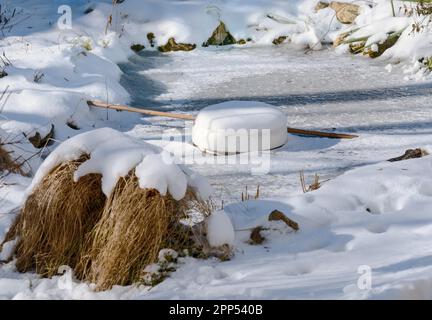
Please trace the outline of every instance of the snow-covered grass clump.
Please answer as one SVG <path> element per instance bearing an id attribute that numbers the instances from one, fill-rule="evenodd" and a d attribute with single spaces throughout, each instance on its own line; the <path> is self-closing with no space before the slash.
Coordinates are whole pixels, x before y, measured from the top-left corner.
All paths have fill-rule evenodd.
<path id="1" fill-rule="evenodd" d="M 62 163 L 78 159 L 85 154 L 90 158 L 80 165 L 74 174 L 75 183 L 83 176 L 93 173 L 102 175 L 102 190 L 108 197 L 120 178 L 124 178 L 133 170 L 139 181 L 139 186 L 143 189 L 157 189 L 162 196 L 170 193 L 174 199 L 179 200 L 185 196 L 188 186 L 193 187 L 204 201 L 210 196 L 207 191 L 211 189 L 206 181 L 196 174 L 192 174 L 188 171 L 184 171 L 168 153 L 155 146 L 133 138 L 118 131 L 108 128 L 102 128 L 74 136 L 63 143 L 51 153 L 39 168 L 29 188 L 30 194 L 48 173 L 54 168 Z M 204 191 L 201 196 L 200 189 Z"/>

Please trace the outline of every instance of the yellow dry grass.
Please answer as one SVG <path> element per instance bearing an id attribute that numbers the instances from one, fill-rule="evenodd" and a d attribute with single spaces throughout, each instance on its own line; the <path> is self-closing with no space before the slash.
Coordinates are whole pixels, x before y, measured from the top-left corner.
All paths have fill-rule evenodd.
<path id="1" fill-rule="evenodd" d="M 5 150 L 0 141 L 0 173 L 5 172 L 22 173 L 21 166 L 20 164 L 19 164 L 11 158 L 10 153 Z"/>
<path id="2" fill-rule="evenodd" d="M 73 173 L 85 157 L 78 160 L 65 163 L 57 167 L 47 176 L 43 180 L 29 197 L 11 229 L 6 236 L 6 241 L 17 237 L 16 254 L 17 259 L 16 266 L 21 273 L 34 269 L 43 276 L 51 276 L 57 274 L 59 266 L 68 265 L 74 268 L 80 257 L 86 235 L 98 220 L 101 214 L 105 201 L 105 197 L 101 190 L 101 175 L 90 174 L 80 179 L 76 184 L 73 180 Z"/>
<path id="3" fill-rule="evenodd" d="M 140 189 L 133 171 L 126 177 L 119 180 L 115 188 L 107 199 L 101 191 L 101 175 L 91 174 L 83 177 L 76 183 L 72 181 L 73 173 L 87 157 L 78 160 L 65 163 L 57 167 L 49 174 L 43 180 L 29 197 L 5 240 L 18 239 L 15 251 L 17 269 L 22 272 L 33 270 L 47 277 L 57 274 L 59 266 L 68 265 L 73 269 L 77 278 L 95 283 L 97 290 L 108 290 L 114 285 L 128 285 L 142 280 L 144 268 L 149 264 L 157 262 L 159 251 L 164 248 L 169 248 L 179 251 L 183 250 L 207 252 L 205 241 L 196 241 L 204 239 L 201 228 L 193 228 L 180 222 L 192 209 L 206 216 L 211 213 L 211 206 L 206 202 L 199 200 L 194 192 L 189 189 L 185 197 L 178 202 L 169 195 L 163 196 L 155 189 Z"/>

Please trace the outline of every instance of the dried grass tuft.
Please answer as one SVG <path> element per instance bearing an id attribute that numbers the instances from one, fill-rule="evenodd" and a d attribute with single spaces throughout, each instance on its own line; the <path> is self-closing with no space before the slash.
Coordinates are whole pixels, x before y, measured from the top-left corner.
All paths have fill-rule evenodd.
<path id="1" fill-rule="evenodd" d="M 85 238 L 100 217 L 106 198 L 101 190 L 101 176 L 92 173 L 80 179 L 76 184 L 73 180 L 73 173 L 86 158 L 85 156 L 78 160 L 65 163 L 57 167 L 50 173 L 43 180 L 29 197 L 12 227 L 6 236 L 5 242 L 18 237 L 18 242 L 15 249 L 15 254 L 17 259 L 16 266 L 19 272 L 34 270 L 44 276 L 50 277 L 56 274 L 60 266 L 67 265 L 74 268 L 79 260 Z"/>
<path id="2" fill-rule="evenodd" d="M 205 231 L 200 227 L 194 228 L 183 223 L 183 219 L 189 218 L 191 210 L 206 216 L 211 213 L 212 208 L 209 203 L 199 200 L 193 190 L 189 189 L 185 197 L 178 202 L 169 195 L 163 196 L 155 189 L 141 189 L 133 171 L 125 178 L 120 179 L 110 196 L 106 198 L 101 190 L 101 175 L 92 174 L 82 177 L 77 183 L 73 183 L 73 173 L 87 157 L 83 157 L 79 160 L 67 162 L 59 166 L 49 173 L 27 200 L 16 221 L 6 237 L 5 242 L 18 237 L 15 253 L 17 269 L 22 272 L 34 270 L 43 276 L 49 277 L 57 274 L 59 266 L 68 265 L 73 269 L 77 278 L 95 283 L 97 290 L 106 290 L 115 285 L 126 285 L 143 281 L 145 267 L 158 261 L 158 255 L 161 249 L 170 248 L 182 253 L 185 249 L 192 255 L 204 257 L 209 250 L 208 245 L 205 240 Z"/>
<path id="3" fill-rule="evenodd" d="M 10 153 L 11 152 L 6 151 L 4 147 L 2 145 L 0 140 L 0 173 L 4 172 L 8 172 L 17 173 L 23 174 L 22 170 L 21 165 L 11 158 Z"/>
<path id="4" fill-rule="evenodd" d="M 157 262 L 159 251 L 164 248 L 179 250 L 192 246 L 190 229 L 180 223 L 181 219 L 186 219 L 196 200 L 193 192 L 189 191 L 186 197 L 178 202 L 169 195 L 163 196 L 155 189 L 140 189 L 135 175 L 131 174 L 127 178 L 120 180 L 107 201 L 102 215 L 92 232 L 88 246 L 88 250 L 84 255 L 80 264 L 85 278 L 96 284 L 98 289 L 102 290 L 111 288 L 114 284 L 123 285 L 128 285 L 142 280 L 143 270 L 147 265 Z"/>

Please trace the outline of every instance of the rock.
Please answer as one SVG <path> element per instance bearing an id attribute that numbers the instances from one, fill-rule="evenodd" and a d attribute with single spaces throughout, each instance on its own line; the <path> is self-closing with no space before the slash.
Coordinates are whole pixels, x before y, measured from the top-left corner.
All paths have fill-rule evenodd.
<path id="1" fill-rule="evenodd" d="M 7 72 L 3 70 L 0 70 L 0 79 L 4 77 L 8 76 Z"/>
<path id="2" fill-rule="evenodd" d="M 336 16 L 339 21 L 340 22 L 344 24 L 350 24 L 354 22 L 354 21 L 360 13 L 360 7 L 357 5 L 349 3 L 345 3 L 334 1 L 332 1 L 329 5 L 329 7 L 333 9 L 336 13 Z"/>
<path id="3" fill-rule="evenodd" d="M 296 231 L 299 230 L 299 226 L 298 223 L 292 220 L 286 216 L 283 212 L 276 210 L 275 210 L 271 212 L 268 218 L 269 221 L 282 221 L 284 222 L 290 227 Z"/>
<path id="4" fill-rule="evenodd" d="M 258 245 L 262 244 L 265 240 L 265 238 L 260 233 L 263 229 L 264 228 L 260 226 L 256 226 L 252 231 L 250 236 L 249 243 L 253 245 Z"/>
<path id="5" fill-rule="evenodd" d="M 158 50 L 161 52 L 181 51 L 190 51 L 195 49 L 197 45 L 193 44 L 181 43 L 176 43 L 175 39 L 174 38 L 170 38 L 167 43 L 167 44 L 158 47 Z"/>
<path id="6" fill-rule="evenodd" d="M 245 39 L 241 39 L 237 41 L 237 44 L 241 45 L 245 45 L 247 43 Z"/>
<path id="7" fill-rule="evenodd" d="M 138 52 L 137 53 L 145 49 L 145 46 L 140 44 L 134 44 L 130 47 L 134 52 Z"/>
<path id="8" fill-rule="evenodd" d="M 277 38 L 272 41 L 273 44 L 275 45 L 279 45 L 283 43 L 287 38 L 287 36 L 281 36 Z"/>
<path id="9" fill-rule="evenodd" d="M 219 46 L 228 45 L 232 45 L 237 43 L 236 39 L 235 39 L 227 29 L 224 23 L 221 21 L 217 28 L 214 30 L 211 36 L 203 45 L 205 47 L 212 45 Z"/>
<path id="10" fill-rule="evenodd" d="M 409 149 L 405 151 L 404 155 L 397 157 L 389 159 L 388 161 L 391 162 L 401 161 L 416 158 L 421 158 L 421 157 L 429 155 L 429 154 L 427 151 L 420 148 L 415 148 L 417 149 Z"/>
<path id="11" fill-rule="evenodd" d="M 54 143 L 54 125 L 51 125 L 51 129 L 49 133 L 44 137 L 42 138 L 41 134 L 38 131 L 33 137 L 29 137 L 28 139 L 31 144 L 36 148 L 40 149 L 50 145 Z"/>
<path id="12" fill-rule="evenodd" d="M 319 1 L 315 7 L 314 9 L 315 11 L 316 12 L 322 9 L 329 7 L 330 4 L 328 2 L 320 1 Z"/>
<path id="13" fill-rule="evenodd" d="M 151 33 L 147 33 L 147 38 L 151 47 L 154 47 L 155 45 L 155 37 L 154 33 L 150 32 Z"/>

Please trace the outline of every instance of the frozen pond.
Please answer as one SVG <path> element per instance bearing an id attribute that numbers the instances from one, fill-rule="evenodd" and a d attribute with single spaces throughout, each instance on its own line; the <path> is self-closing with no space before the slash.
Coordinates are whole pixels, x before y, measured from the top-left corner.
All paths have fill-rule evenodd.
<path id="1" fill-rule="evenodd" d="M 195 113 L 207 105 L 228 100 L 258 100 L 278 106 L 286 113 L 289 127 L 326 129 L 359 134 L 360 138 L 353 140 L 338 140 L 290 136 L 288 144 L 271 152 L 271 169 L 267 175 L 252 176 L 249 167 L 244 165 L 193 165 L 195 169 L 208 176 L 218 191 L 220 198 L 228 201 L 238 199 L 246 186 L 253 190 L 260 184 L 262 196 L 275 197 L 301 192 L 298 174 L 300 170 L 304 170 L 307 178 L 317 173 L 324 179 L 332 178 L 350 168 L 380 161 L 399 155 L 408 148 L 422 146 L 432 140 L 432 114 L 431 110 L 432 82 L 407 81 L 399 70 L 389 73 L 385 68 L 386 62 L 367 59 L 359 56 L 337 55 L 330 49 L 306 54 L 302 51 L 285 46 L 279 47 L 223 48 L 166 54 L 148 52 L 132 57 L 128 63 L 121 66 L 125 74 L 121 82 L 131 93 L 134 105 L 158 109 Z M 145 124 L 134 129 L 134 133 L 146 139 L 161 139 L 162 133 L 181 129 L 186 125 L 178 121 L 158 118 L 148 118 L 152 125 Z M 186 132 L 186 140 L 190 139 Z"/>

